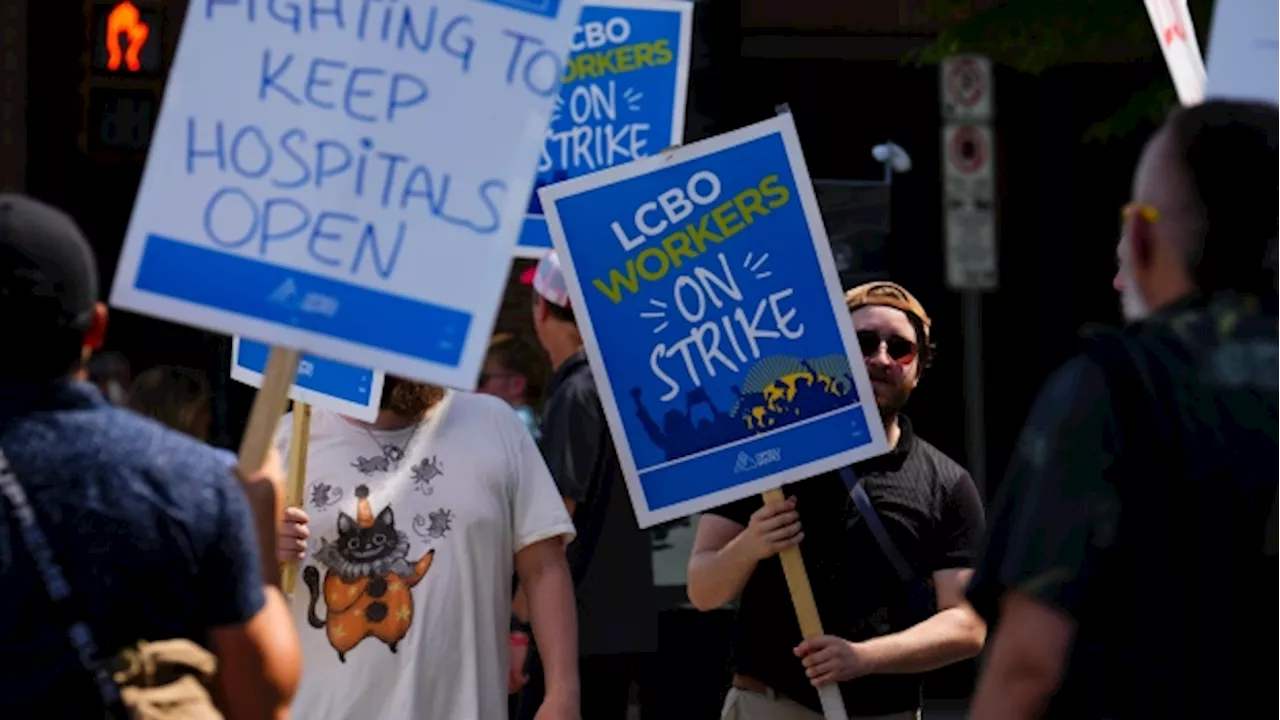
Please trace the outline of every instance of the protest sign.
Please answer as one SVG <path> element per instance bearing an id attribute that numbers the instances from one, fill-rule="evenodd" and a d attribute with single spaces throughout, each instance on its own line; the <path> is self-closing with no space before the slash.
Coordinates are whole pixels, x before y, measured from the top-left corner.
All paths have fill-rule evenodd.
<path id="1" fill-rule="evenodd" d="M 682 142 L 690 57 L 693 3 L 686 0 L 586 0 L 573 35 L 569 60 L 551 117 L 537 169 L 536 188 L 650 155 Z M 533 192 L 515 254 L 519 257 L 538 258 L 552 246 L 538 196 Z"/>
<path id="2" fill-rule="evenodd" d="M 1205 98 L 1206 71 L 1188 5 L 1187 0 L 1145 0 L 1146 7 L 1181 104 L 1188 107 L 1199 104 Z"/>
<path id="3" fill-rule="evenodd" d="M 1267 102 L 1275 106 L 1280 103 L 1280 6 L 1276 0 L 1218 0 L 1215 6 L 1208 43 L 1208 82 L 1206 94 L 1208 98 Z"/>
<path id="4" fill-rule="evenodd" d="M 190 5 L 113 285 L 111 303 L 117 307 L 344 362 L 465 389 L 474 388 L 507 275 L 580 5 L 579 0 L 446 0 L 387 3 L 267 3 L 248 0 L 204 0 Z"/>
<path id="5" fill-rule="evenodd" d="M 555 247 L 567 276 L 571 299 L 641 528 L 682 517 L 888 451 L 791 115 L 787 114 L 743 129 L 539 190 Z"/>
<path id="6" fill-rule="evenodd" d="M 288 397 L 293 400 L 368 422 L 375 420 L 380 407 L 384 373 L 306 354 L 300 357 L 294 383 L 290 388 Z M 260 389 L 270 347 L 265 344 L 235 336 L 232 343 L 232 379 Z"/>

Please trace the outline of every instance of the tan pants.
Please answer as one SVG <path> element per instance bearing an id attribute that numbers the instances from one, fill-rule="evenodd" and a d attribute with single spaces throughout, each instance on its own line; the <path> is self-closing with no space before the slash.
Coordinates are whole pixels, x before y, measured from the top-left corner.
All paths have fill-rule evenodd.
<path id="1" fill-rule="evenodd" d="M 773 693 L 761 694 L 731 686 L 722 709 L 721 720 L 824 720 L 822 714 L 811 710 L 789 699 L 776 697 Z M 860 720 L 919 720 L 919 711 L 907 712 L 873 716 L 849 716 Z"/>

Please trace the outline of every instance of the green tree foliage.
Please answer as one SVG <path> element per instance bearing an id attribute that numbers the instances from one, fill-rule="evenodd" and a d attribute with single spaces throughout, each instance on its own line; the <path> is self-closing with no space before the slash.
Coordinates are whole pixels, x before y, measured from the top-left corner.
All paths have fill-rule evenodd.
<path id="1" fill-rule="evenodd" d="M 1036 75 L 1050 68 L 1081 63 L 1155 61 L 1165 64 L 1143 0 L 1004 0 L 992 3 L 969 0 L 926 0 L 926 14 L 947 26 L 930 44 L 909 54 L 903 61 L 920 65 L 936 64 L 949 55 L 962 52 L 979 52 L 989 55 L 994 62 Z M 1137 90 L 1125 105 L 1092 125 L 1083 137 L 1086 142 L 1101 142 L 1124 135 L 1145 124 L 1157 123 L 1178 100 L 1171 80 L 1167 72 L 1149 86 Z M 1190 11 L 1203 56 L 1214 0 L 1189 0 Z"/>

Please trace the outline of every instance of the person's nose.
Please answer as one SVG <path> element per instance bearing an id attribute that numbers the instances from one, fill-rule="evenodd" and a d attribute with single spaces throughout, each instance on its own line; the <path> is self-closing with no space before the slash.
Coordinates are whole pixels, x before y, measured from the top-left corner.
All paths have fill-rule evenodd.
<path id="1" fill-rule="evenodd" d="M 869 366 L 882 367 L 888 367 L 893 364 L 893 360 L 889 357 L 886 344 L 882 341 L 874 352 L 868 354 L 864 354 L 864 359 Z"/>
<path id="2" fill-rule="evenodd" d="M 1118 270 L 1113 277 L 1112 287 L 1117 292 L 1123 292 L 1124 288 L 1122 273 Z"/>

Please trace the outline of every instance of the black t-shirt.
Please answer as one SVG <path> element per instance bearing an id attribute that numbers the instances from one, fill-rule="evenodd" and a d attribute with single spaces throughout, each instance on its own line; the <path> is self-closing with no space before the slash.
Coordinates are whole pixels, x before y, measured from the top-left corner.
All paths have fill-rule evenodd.
<path id="1" fill-rule="evenodd" d="M 1049 718 L 1103 718 L 1277 716 L 1277 657 L 1272 638 L 1278 603 L 1275 557 L 1266 550 L 1267 527 L 1277 499 L 1277 324 L 1273 301 L 1269 312 L 1240 297 L 1221 296 L 1209 302 L 1194 297 L 1125 332 L 1130 346 L 1147 367 L 1148 394 L 1136 375 L 1122 376 L 1125 366 L 1096 353 L 1072 358 L 1048 381 L 1032 409 L 995 503 L 983 558 L 968 592 L 972 603 L 997 633 L 999 597 L 1014 588 L 1074 618 L 1079 629 L 1061 688 L 1050 703 Z"/>
<path id="2" fill-rule="evenodd" d="M 639 528 L 593 378 L 584 351 L 580 351 L 556 369 L 548 389 L 549 398 L 542 419 L 541 450 L 562 495 L 575 501 L 574 521 L 578 536 L 568 548 L 569 563 L 583 575 L 576 591 L 580 656 L 657 651 L 658 606 L 654 582 L 650 533 Z M 599 502 L 605 492 L 609 498 Z"/>
<path id="3" fill-rule="evenodd" d="M 837 472 L 829 473 L 783 487 L 784 493 L 795 496 L 805 538 L 800 547 L 825 633 L 854 642 L 907 629 L 924 618 L 914 616 L 906 587 L 866 527 Z M 983 529 L 983 508 L 969 472 L 914 434 L 909 419 L 900 417 L 901 435 L 895 450 L 853 466 L 881 520 L 906 561 L 925 579 L 941 569 L 971 567 Z M 742 592 L 735 630 L 733 661 L 735 671 L 752 677 L 813 710 L 820 711 L 819 698 L 792 649 L 803 639 L 778 557 L 760 562 Z M 852 715 L 886 714 L 919 708 L 921 700 L 921 675 L 875 675 L 840 684 L 847 711 Z M 745 527 L 763 501 L 757 496 L 706 512 L 727 518 Z"/>

